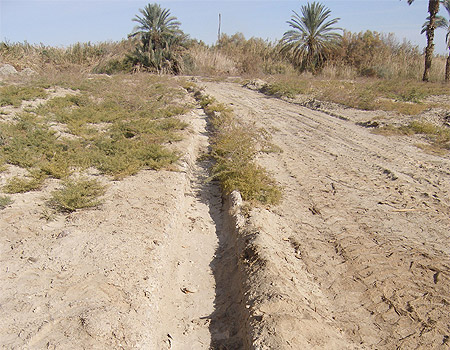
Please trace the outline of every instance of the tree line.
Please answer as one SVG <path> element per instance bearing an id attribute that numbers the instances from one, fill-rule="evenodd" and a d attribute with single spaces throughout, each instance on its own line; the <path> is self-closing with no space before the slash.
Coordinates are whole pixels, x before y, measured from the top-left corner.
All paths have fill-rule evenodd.
<path id="1" fill-rule="evenodd" d="M 146 5 L 132 20 L 138 23 L 129 37 L 136 38 L 137 42 L 134 50 L 128 57 L 131 63 L 138 69 L 148 70 L 157 72 L 178 74 L 181 70 L 181 56 L 188 43 L 188 36 L 184 34 L 180 28 L 181 24 L 168 10 L 155 3 Z M 293 15 L 287 23 L 291 29 L 285 32 L 279 44 L 280 53 L 290 56 L 300 71 L 318 72 L 333 48 L 340 45 L 343 29 L 335 26 L 341 18 L 331 18 L 331 10 L 320 3 L 315 1 L 302 6 L 299 13 L 293 10 Z M 438 15 L 441 3 L 450 18 L 450 0 L 429 0 L 428 11 L 428 16 L 422 27 L 422 32 L 427 38 L 427 45 L 425 49 L 424 71 L 422 81 L 429 81 L 430 72 L 434 50 L 434 34 L 437 27 L 446 30 L 446 45 L 450 52 L 450 22 L 446 17 Z M 446 61 L 445 82 L 450 80 L 450 54 Z M 409 5 L 413 4 L 415 0 L 406 0 Z"/>

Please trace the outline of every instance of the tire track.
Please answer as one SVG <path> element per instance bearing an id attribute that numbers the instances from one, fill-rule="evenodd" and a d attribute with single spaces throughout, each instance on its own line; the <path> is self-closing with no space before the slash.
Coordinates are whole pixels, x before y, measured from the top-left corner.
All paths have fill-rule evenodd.
<path id="1" fill-rule="evenodd" d="M 246 90 L 234 84 L 206 83 L 207 92 L 222 102 L 233 104 L 233 109 L 247 122 L 271 131 L 274 143 L 284 151 L 278 154 L 261 154 L 259 162 L 274 174 L 285 190 L 283 203 L 271 211 L 256 209 L 251 214 L 255 226 L 272 225 L 265 234 L 271 237 L 271 241 L 262 243 L 265 249 L 271 249 L 270 244 L 278 247 L 269 259 L 284 276 L 277 279 L 283 291 L 293 300 L 295 309 L 304 307 L 306 298 L 314 300 L 297 286 L 292 290 L 292 280 L 313 283 L 325 297 L 316 296 L 314 309 L 321 315 L 321 322 L 343 333 L 351 346 L 382 349 L 434 349 L 447 347 L 450 333 L 450 315 L 449 216 L 449 158 L 427 155 L 413 146 L 414 140 L 407 138 L 389 138 L 372 134 L 367 130 L 345 121 Z M 324 348 L 329 341 L 324 333 L 315 340 L 322 345 L 315 345 L 310 336 L 313 332 L 309 328 L 299 327 L 303 339 L 309 339 L 307 348 Z M 289 333 L 281 323 L 277 323 L 279 333 L 289 338 Z M 291 329 L 303 322 L 299 320 L 288 325 Z M 291 344 L 306 344 L 291 338 Z M 285 348 L 295 348 L 285 344 Z"/>

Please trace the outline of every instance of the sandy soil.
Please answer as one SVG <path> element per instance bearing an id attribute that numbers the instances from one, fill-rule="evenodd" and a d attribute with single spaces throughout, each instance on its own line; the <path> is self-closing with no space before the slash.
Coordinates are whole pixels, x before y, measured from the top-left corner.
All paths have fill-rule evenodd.
<path id="1" fill-rule="evenodd" d="M 56 181 L 47 183 L 43 191 L 12 195 L 14 203 L 0 212 L 0 260 L 1 264 L 0 281 L 0 349 L 208 349 L 213 337 L 219 337 L 209 325 L 214 319 L 215 281 L 211 264 L 218 248 L 221 222 L 221 199 L 218 186 L 214 183 L 204 184 L 207 164 L 197 163 L 197 155 L 207 148 L 206 119 L 201 110 L 195 110 L 183 118 L 191 124 L 185 139 L 176 146 L 185 153 L 177 172 L 143 171 L 118 183 L 102 179 L 109 186 L 103 205 L 96 209 L 84 210 L 67 215 L 54 215 L 46 208 L 44 200 L 57 185 Z M 12 167 L 2 175 L 2 182 L 18 170 Z"/>
<path id="2" fill-rule="evenodd" d="M 207 118 L 199 108 L 182 118 L 190 124 L 183 141 L 175 145 L 184 154 L 177 171 L 145 171 L 117 182 L 95 175 L 108 185 L 103 206 L 95 209 L 78 211 L 69 215 L 53 214 L 46 208 L 44 200 L 58 183 L 50 180 L 42 191 L 13 195 L 14 203 L 0 212 L 0 349 L 393 349 L 448 349 L 450 345 L 450 209 L 450 158 L 426 154 L 413 145 L 418 141 L 409 137 L 383 137 L 355 124 L 374 116 L 352 112 L 345 119 L 266 96 L 230 83 L 204 82 L 207 93 L 230 105 L 245 122 L 264 128 L 272 134 L 274 143 L 282 151 L 262 154 L 257 161 L 269 170 L 283 188 L 283 201 L 276 207 L 245 210 L 236 193 L 223 204 L 218 183 L 205 181 L 208 176 L 208 160 L 200 155 L 208 148 Z M 13 167 L 0 175 L 0 185 L 19 170 Z"/>
<path id="3" fill-rule="evenodd" d="M 284 189 L 282 204 L 270 210 L 259 208 L 252 210 L 241 232 L 247 239 L 240 265 L 248 279 L 245 287 L 247 306 L 250 310 L 247 324 L 250 334 L 249 348 L 258 349 L 448 349 L 450 341 L 450 245 L 450 199 L 450 156 L 440 157 L 424 153 L 415 146 L 416 139 L 407 137 L 386 137 L 374 134 L 354 123 L 361 121 L 357 114 L 346 116 L 348 120 L 269 97 L 230 83 L 205 83 L 207 93 L 230 105 L 243 120 L 270 131 L 274 142 L 283 152 L 260 155 L 259 163 L 269 170 Z"/>

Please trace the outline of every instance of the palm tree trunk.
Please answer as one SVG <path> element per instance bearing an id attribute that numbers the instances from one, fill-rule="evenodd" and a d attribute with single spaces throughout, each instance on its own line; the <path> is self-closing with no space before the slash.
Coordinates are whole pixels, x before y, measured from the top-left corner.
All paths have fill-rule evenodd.
<path id="1" fill-rule="evenodd" d="M 427 39 L 427 46 L 425 52 L 425 67 L 423 77 L 423 81 L 428 82 L 429 80 L 429 75 L 431 67 L 434 48 L 434 33 L 436 25 L 436 16 L 439 11 L 439 4 L 440 4 L 439 0 L 429 0 L 428 13 L 429 11 L 430 17 L 429 15 L 430 20 L 427 29 L 426 33 Z"/>
<path id="2" fill-rule="evenodd" d="M 445 78 L 445 82 L 449 82 L 450 80 L 450 53 L 449 56 L 447 58 L 446 63 Z"/>

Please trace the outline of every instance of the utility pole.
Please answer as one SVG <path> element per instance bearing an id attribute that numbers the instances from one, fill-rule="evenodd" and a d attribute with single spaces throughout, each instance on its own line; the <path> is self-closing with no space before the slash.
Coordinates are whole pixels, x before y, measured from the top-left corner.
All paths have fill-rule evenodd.
<path id="1" fill-rule="evenodd" d="M 218 35 L 218 44 L 220 44 L 221 34 L 221 15 L 219 12 L 219 20 Z"/>

